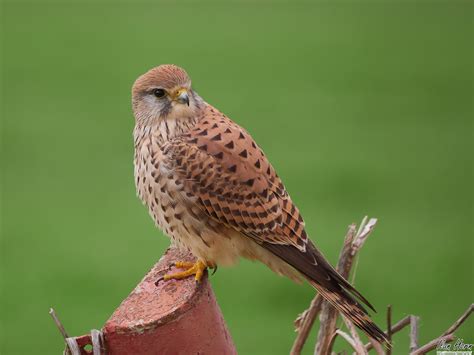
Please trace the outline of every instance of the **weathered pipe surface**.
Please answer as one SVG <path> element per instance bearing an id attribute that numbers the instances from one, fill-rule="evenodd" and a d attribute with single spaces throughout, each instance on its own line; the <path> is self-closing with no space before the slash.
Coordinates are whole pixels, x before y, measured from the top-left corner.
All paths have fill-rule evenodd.
<path id="1" fill-rule="evenodd" d="M 174 249 L 169 249 L 159 261 L 115 311 L 102 329 L 108 355 L 123 355 L 127 354 L 142 355 L 204 354 L 216 355 L 237 353 L 206 275 L 198 285 L 192 276 L 182 280 L 161 281 L 155 286 L 156 281 L 166 273 L 177 270 L 168 267 L 177 260 L 194 261 L 190 255 L 181 253 Z"/>

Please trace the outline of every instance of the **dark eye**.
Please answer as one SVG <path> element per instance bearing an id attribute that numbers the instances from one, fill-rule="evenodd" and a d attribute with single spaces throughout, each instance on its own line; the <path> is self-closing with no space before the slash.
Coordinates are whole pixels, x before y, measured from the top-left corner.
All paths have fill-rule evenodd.
<path id="1" fill-rule="evenodd" d="M 161 89 L 154 89 L 153 91 L 153 95 L 154 95 L 159 98 L 164 97 L 166 93 L 165 90 Z"/>

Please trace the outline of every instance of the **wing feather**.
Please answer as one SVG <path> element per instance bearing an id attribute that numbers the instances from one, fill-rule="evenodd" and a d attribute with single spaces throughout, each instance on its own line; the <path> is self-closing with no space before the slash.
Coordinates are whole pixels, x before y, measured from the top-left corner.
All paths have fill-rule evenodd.
<path id="1" fill-rule="evenodd" d="M 166 165 L 169 170 L 177 173 L 182 181 L 186 193 L 195 197 L 202 210 L 215 219 L 247 235 L 251 235 L 257 242 L 266 242 L 292 245 L 302 250 L 306 247 L 307 236 L 304 230 L 304 222 L 298 210 L 291 200 L 284 186 L 263 152 L 245 130 L 214 109 L 209 108 L 205 115 L 191 132 L 168 141 L 165 146 Z"/>

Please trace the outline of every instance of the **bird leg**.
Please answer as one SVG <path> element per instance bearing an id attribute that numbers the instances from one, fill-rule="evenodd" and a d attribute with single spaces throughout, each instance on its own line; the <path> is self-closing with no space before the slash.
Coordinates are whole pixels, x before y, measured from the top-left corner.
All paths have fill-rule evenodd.
<path id="1" fill-rule="evenodd" d="M 178 279 L 182 279 L 195 274 L 195 281 L 200 282 L 203 276 L 204 272 L 207 268 L 206 264 L 201 260 L 199 260 L 194 263 L 183 261 L 174 262 L 174 266 L 181 269 L 186 269 L 183 271 L 164 275 L 163 280 Z"/>

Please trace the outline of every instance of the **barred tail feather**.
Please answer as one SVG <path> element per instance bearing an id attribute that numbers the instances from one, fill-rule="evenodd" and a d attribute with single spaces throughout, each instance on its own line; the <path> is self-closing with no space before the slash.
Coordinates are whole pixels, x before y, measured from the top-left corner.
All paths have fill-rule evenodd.
<path id="1" fill-rule="evenodd" d="M 309 241 L 306 246 L 306 250 L 302 251 L 290 245 L 273 244 L 265 242 L 260 244 L 265 248 L 300 272 L 317 291 L 341 313 L 372 338 L 390 347 L 390 342 L 385 334 L 369 317 L 368 313 L 357 299 L 375 311 L 372 305 L 346 280 L 329 264 L 321 252 Z"/>
<path id="2" fill-rule="evenodd" d="M 333 291 L 325 288 L 312 280 L 308 279 L 309 283 L 320 293 L 322 297 L 338 310 L 341 314 L 347 318 L 370 337 L 383 344 L 387 347 L 392 347 L 386 335 L 369 317 L 364 309 L 349 293 L 344 290 Z"/>

